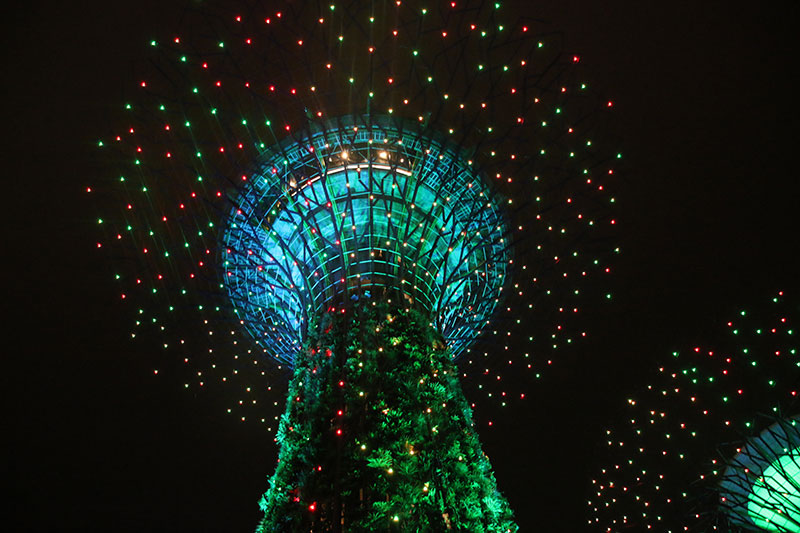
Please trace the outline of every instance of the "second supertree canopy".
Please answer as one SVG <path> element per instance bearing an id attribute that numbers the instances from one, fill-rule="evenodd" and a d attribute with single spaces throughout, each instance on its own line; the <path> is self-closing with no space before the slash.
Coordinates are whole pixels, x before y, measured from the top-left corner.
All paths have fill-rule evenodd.
<path id="1" fill-rule="evenodd" d="M 592 494 L 589 499 L 590 521 L 601 531 L 771 531 L 787 533 L 800 532 L 800 427 L 797 420 L 798 370 L 800 366 L 796 341 L 797 299 L 781 292 L 764 304 L 742 311 L 727 323 L 727 336 L 684 352 L 677 351 L 659 367 L 656 375 L 628 399 L 627 423 L 607 430 L 604 462 L 592 481 Z"/>

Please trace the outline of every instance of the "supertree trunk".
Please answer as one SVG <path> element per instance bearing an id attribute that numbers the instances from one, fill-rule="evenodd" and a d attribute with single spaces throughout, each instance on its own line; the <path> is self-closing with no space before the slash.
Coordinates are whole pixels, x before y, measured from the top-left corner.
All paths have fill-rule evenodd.
<path id="1" fill-rule="evenodd" d="M 423 312 L 365 299 L 357 304 L 325 313 L 297 361 L 278 438 L 281 447 L 276 471 L 261 502 L 265 515 L 258 531 L 452 531 L 489 532 L 517 531 L 507 503 L 499 493 L 486 455 L 482 452 L 454 366 L 442 340 Z"/>

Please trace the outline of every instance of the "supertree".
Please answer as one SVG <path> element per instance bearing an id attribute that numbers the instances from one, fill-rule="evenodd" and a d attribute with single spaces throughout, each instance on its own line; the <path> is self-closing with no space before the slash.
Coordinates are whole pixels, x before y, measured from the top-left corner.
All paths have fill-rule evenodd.
<path id="1" fill-rule="evenodd" d="M 558 35 L 541 33 L 536 22 L 518 18 L 505 25 L 500 3 L 438 2 L 427 7 L 394 0 L 221 5 L 185 9 L 182 32 L 151 40 L 152 55 L 125 107 L 128 119 L 99 144 L 110 148 L 118 176 L 89 190 L 108 196 L 116 211 L 100 219 L 108 237 L 97 245 L 121 257 L 122 299 L 134 305 L 136 336 L 148 326 L 167 333 L 163 348 L 177 351 L 194 376 L 187 389 L 221 381 L 238 383 L 245 396 L 236 407 L 245 421 L 248 411 L 272 430 L 259 402 L 290 371 L 286 409 L 277 427 L 278 465 L 260 504 L 265 514 L 260 531 L 419 530 L 511 531 L 517 529 L 476 436 L 470 405 L 461 390 L 458 377 L 487 381 L 476 386 L 504 405 L 511 395 L 500 384 L 503 366 L 537 371 L 533 360 L 548 360 L 550 351 L 583 336 L 578 297 L 608 298 L 599 279 L 609 274 L 613 246 L 613 196 L 606 190 L 618 155 L 604 156 L 592 139 L 599 114 L 613 105 L 595 95 L 578 76 L 579 57 L 563 55 Z M 515 337 L 539 343 L 539 352 L 517 345 L 507 354 Z"/>
<path id="2" fill-rule="evenodd" d="M 604 464 L 592 481 L 592 495 L 589 499 L 591 522 L 601 531 L 761 531 L 800 532 L 800 449 L 800 428 L 797 424 L 798 358 L 794 331 L 798 302 L 780 292 L 769 300 L 769 305 L 742 311 L 727 324 L 727 336 L 684 352 L 678 351 L 662 363 L 648 385 L 628 398 L 627 424 L 607 430 Z"/>

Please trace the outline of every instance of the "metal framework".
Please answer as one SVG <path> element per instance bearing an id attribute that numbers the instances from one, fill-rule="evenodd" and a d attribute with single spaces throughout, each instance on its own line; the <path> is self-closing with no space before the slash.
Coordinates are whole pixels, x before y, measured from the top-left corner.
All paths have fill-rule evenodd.
<path id="1" fill-rule="evenodd" d="M 792 533 L 800 532 L 800 428 L 796 417 L 791 419 L 780 419 L 756 437 L 748 441 L 739 454 L 732 459 L 726 469 L 719 487 L 721 509 L 727 515 L 730 522 L 747 530 Z"/>
<path id="2" fill-rule="evenodd" d="M 360 120 L 349 118 L 323 123 L 312 123 L 305 131 L 265 151 L 238 196 L 226 222 L 223 257 L 225 286 L 238 314 L 251 335 L 281 361 L 291 364 L 314 316 L 366 290 L 399 298 L 429 312 L 455 358 L 464 351 L 486 325 L 500 298 L 510 257 L 507 225 L 500 210 L 500 202 L 472 167 L 472 163 L 455 147 L 428 132 L 422 134 L 390 117 L 367 116 Z"/>

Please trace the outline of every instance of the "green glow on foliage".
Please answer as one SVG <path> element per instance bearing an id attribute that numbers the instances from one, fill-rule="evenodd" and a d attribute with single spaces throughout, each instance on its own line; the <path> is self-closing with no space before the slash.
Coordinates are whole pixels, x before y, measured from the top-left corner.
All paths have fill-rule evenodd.
<path id="1" fill-rule="evenodd" d="M 795 448 L 790 452 L 777 458 L 770 466 L 765 469 L 752 488 L 748 503 L 748 513 L 755 524 L 766 531 L 800 533 L 800 489 L 800 448 Z"/>
<path id="2" fill-rule="evenodd" d="M 281 449 L 276 471 L 260 503 L 265 516 L 257 531 L 308 531 L 317 520 L 341 519 L 346 531 L 383 531 L 388 522 L 403 522 L 403 531 L 517 531 L 505 499 L 498 493 L 487 457 L 481 451 L 467 402 L 458 384 L 457 372 L 438 333 L 427 324 L 431 321 L 425 314 L 385 304 L 371 305 L 368 299 L 361 304 L 323 317 L 318 329 L 298 356 L 289 390 L 287 406 L 276 437 Z M 299 502 L 287 495 L 292 491 L 302 496 Z M 337 469 L 316 466 L 332 464 L 335 456 Z"/>

